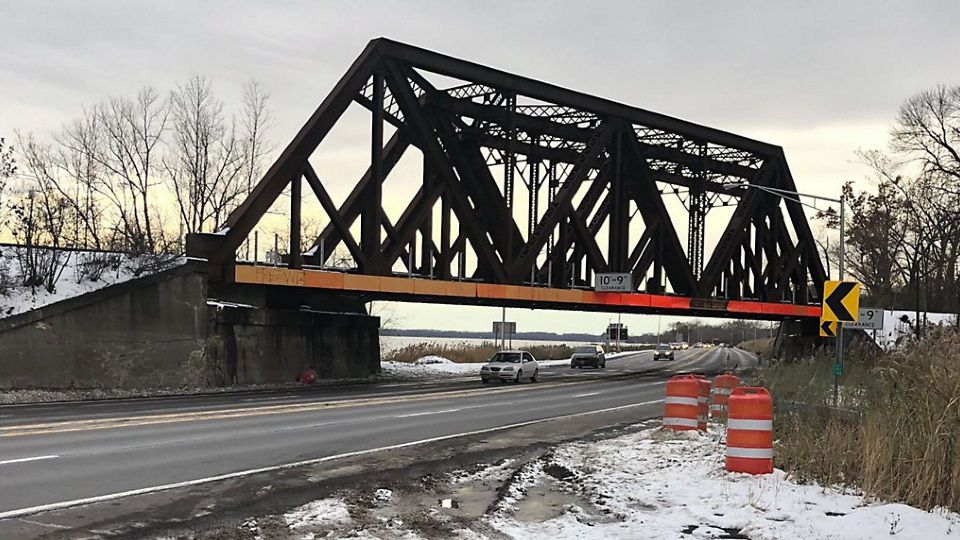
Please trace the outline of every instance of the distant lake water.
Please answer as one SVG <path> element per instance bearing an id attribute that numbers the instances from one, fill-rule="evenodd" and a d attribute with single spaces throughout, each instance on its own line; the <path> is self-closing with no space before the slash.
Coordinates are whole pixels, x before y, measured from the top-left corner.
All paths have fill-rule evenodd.
<path id="1" fill-rule="evenodd" d="M 380 340 L 381 352 L 388 352 L 408 345 L 426 343 L 435 343 L 445 345 L 456 345 L 460 344 L 479 345 L 485 342 L 493 342 L 492 337 L 487 339 L 465 338 L 431 337 L 407 336 L 381 336 Z M 513 339 L 512 346 L 516 348 L 523 348 L 538 345 L 561 345 L 576 346 L 590 344 L 599 342 L 580 341 L 527 340 Z M 510 340 L 508 339 L 508 345 L 510 345 Z"/>

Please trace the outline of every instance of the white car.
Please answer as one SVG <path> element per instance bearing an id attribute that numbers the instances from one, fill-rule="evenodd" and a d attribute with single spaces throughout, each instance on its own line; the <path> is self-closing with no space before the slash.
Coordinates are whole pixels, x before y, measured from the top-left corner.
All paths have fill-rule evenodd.
<path id="1" fill-rule="evenodd" d="M 509 381 L 519 383 L 526 378 L 532 382 L 538 382 L 539 365 L 530 353 L 517 350 L 511 351 L 501 351 L 497 353 L 485 364 L 481 368 L 481 379 L 484 384 L 494 380 Z"/>

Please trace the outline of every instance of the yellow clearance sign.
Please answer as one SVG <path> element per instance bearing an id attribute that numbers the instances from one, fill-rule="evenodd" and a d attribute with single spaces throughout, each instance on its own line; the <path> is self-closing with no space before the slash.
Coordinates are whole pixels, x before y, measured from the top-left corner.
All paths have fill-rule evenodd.
<path id="1" fill-rule="evenodd" d="M 824 285 L 821 321 L 846 322 L 856 322 L 859 314 L 860 283 L 847 281 L 826 281 Z"/>

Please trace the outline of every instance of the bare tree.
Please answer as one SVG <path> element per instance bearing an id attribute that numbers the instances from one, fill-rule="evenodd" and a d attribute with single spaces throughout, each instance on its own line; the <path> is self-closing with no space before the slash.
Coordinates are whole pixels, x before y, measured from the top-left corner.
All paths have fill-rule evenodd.
<path id="1" fill-rule="evenodd" d="M 249 193 L 261 175 L 265 159 L 272 149 L 266 141 L 265 135 L 274 122 L 268 105 L 269 95 L 258 81 L 249 81 L 244 88 L 241 113 L 241 123 L 246 161 L 244 170 L 245 178 L 245 193 Z"/>
<path id="2" fill-rule="evenodd" d="M 12 177 L 16 172 L 16 166 L 13 154 L 13 148 L 7 145 L 4 138 L 0 137 L 0 210 L 2 210 L 3 198 L 8 179 Z"/>
<path id="3" fill-rule="evenodd" d="M 907 100 L 900 108 L 891 135 L 891 150 L 904 161 L 919 164 L 922 170 L 922 176 L 936 181 L 943 189 L 955 194 L 960 193 L 957 188 L 960 184 L 960 86 L 940 86 L 918 93 Z"/>
<path id="4" fill-rule="evenodd" d="M 211 83 L 206 79 L 197 75 L 178 88 L 171 95 L 171 135 L 170 150 L 164 162 L 178 203 L 181 223 L 187 233 L 219 228 L 230 212 L 248 191 L 267 151 L 263 138 L 270 117 L 266 104 L 267 96 L 257 85 L 251 84 L 245 89 L 239 129 L 234 118 L 226 119 L 223 110 L 223 103 L 213 95 Z"/>
<path id="5" fill-rule="evenodd" d="M 157 210 L 153 196 L 162 179 L 158 162 L 160 149 L 159 145 L 167 128 L 168 108 L 166 103 L 153 88 L 143 88 L 133 99 L 114 98 L 84 110 L 81 119 L 66 126 L 57 141 L 69 155 L 89 161 L 90 168 L 83 172 L 88 188 L 105 201 L 118 218 L 119 231 L 123 242 L 122 248 L 139 253 L 146 253 L 164 249 L 164 232 L 155 225 Z"/>

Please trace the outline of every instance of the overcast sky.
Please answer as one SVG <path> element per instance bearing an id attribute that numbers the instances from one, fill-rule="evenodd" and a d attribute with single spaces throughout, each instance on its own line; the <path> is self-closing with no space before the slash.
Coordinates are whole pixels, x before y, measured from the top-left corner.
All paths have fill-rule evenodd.
<path id="1" fill-rule="evenodd" d="M 283 147 L 371 38 L 383 36 L 784 146 L 800 191 L 836 194 L 842 180 L 863 180 L 867 172 L 855 161 L 854 150 L 884 146 L 888 126 L 904 97 L 939 83 L 960 83 L 960 2 L 634 2 L 435 2 L 411 0 L 387 2 L 174 2 L 57 2 L 0 0 L 0 136 L 11 136 L 14 128 L 46 134 L 77 114 L 81 107 L 112 95 L 129 95 L 147 84 L 165 90 L 194 74 L 208 75 L 225 101 L 235 100 L 244 81 L 259 79 L 271 94 L 275 120 L 270 139 Z M 498 309 L 400 305 L 402 326 L 483 329 L 500 314 Z M 555 313 L 509 310 L 521 330 L 600 331 L 610 316 L 599 314 L 571 317 Z M 635 330 L 656 328 L 656 317 L 624 317 Z"/>

